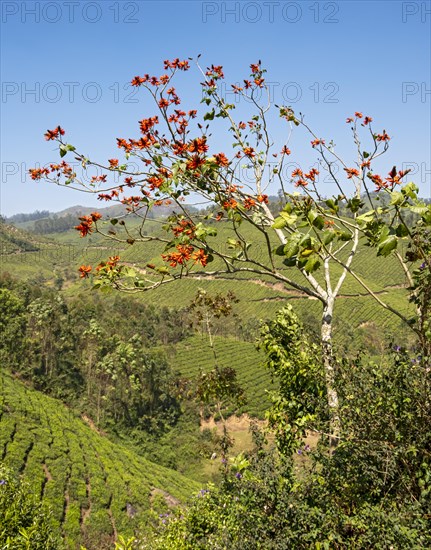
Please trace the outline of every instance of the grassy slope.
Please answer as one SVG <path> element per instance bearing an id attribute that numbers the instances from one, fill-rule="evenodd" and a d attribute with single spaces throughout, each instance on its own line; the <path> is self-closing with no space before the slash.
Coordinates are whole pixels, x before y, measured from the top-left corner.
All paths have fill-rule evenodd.
<path id="1" fill-rule="evenodd" d="M 232 290 L 241 301 L 234 306 L 239 318 L 238 323 L 246 324 L 254 320 L 273 318 L 277 311 L 289 300 L 306 324 L 318 328 L 321 311 L 321 305 L 319 301 L 304 296 L 280 283 L 275 284 L 270 276 L 238 273 L 217 278 L 188 278 L 135 297 L 157 306 L 186 307 L 196 295 L 197 288 L 201 287 L 213 294 Z M 65 286 L 65 294 L 73 294 L 80 291 L 89 291 L 90 283 L 79 281 L 76 270 L 80 264 L 95 264 L 113 254 L 119 254 L 122 260 L 141 269 L 150 261 L 160 265 L 160 245 L 156 243 L 137 244 L 123 247 L 98 235 L 94 235 L 81 239 L 76 231 L 54 235 L 56 246 L 46 241 L 39 243 L 40 251 L 3 255 L 2 268 L 24 278 L 43 280 L 52 285 L 52 273 L 68 271 L 71 279 Z M 382 338 L 404 340 L 409 332 L 394 315 L 382 309 L 351 276 L 347 275 L 335 307 L 334 337 L 340 348 L 357 347 L 365 339 L 376 345 L 369 351 L 375 354 L 384 353 Z M 375 250 L 361 245 L 352 265 L 367 285 L 391 305 L 409 313 L 406 297 L 405 276 L 396 258 L 377 258 Z M 262 389 L 267 380 L 262 378 L 261 364 L 253 358 L 257 355 L 252 344 L 232 342 L 227 334 L 217 340 L 219 355 L 228 358 L 231 365 L 238 369 L 240 379 L 249 390 L 249 410 L 260 414 L 267 402 Z M 214 365 L 209 349 L 195 338 L 186 343 L 187 349 L 179 345 L 173 363 L 182 372 L 187 372 L 187 364 L 196 366 L 192 372 L 197 372 L 196 358 L 199 357 L 199 366 L 205 369 Z M 255 240 L 254 247 L 259 258 L 265 262 L 265 244 L 244 227 L 247 240 Z M 223 243 L 231 233 L 226 225 L 218 224 L 218 242 Z M 298 282 L 306 284 L 301 274 L 283 266 L 284 272 Z M 161 232 L 161 220 L 148 221 L 151 232 Z M 262 388 L 251 391 L 253 384 L 246 381 L 247 377 L 262 381 Z M 321 281 L 323 274 L 319 270 L 316 275 Z M 210 271 L 218 266 L 214 263 L 209 266 Z"/>
<path id="2" fill-rule="evenodd" d="M 232 338 L 215 337 L 214 345 L 217 355 L 217 363 L 219 367 L 233 367 L 237 370 L 239 382 L 246 392 L 247 403 L 240 412 L 246 412 L 252 416 L 263 417 L 264 412 L 268 407 L 270 403 L 267 392 L 275 387 L 268 372 L 263 365 L 263 355 L 257 351 L 253 343 L 240 341 Z M 194 377 L 201 371 L 206 371 L 214 367 L 214 356 L 208 345 L 208 339 L 201 336 L 195 336 L 180 343 L 176 346 L 176 353 L 171 359 L 171 365 L 185 377 Z"/>
<path id="3" fill-rule="evenodd" d="M 20 382 L 7 375 L 0 375 L 0 459 L 30 480 L 34 492 L 53 507 L 53 523 L 62 532 L 67 548 L 79 548 L 79 543 L 85 543 L 89 549 L 111 548 L 114 533 L 131 534 L 144 520 L 148 521 L 148 514 L 152 504 L 152 494 L 166 492 L 171 500 L 183 501 L 195 490 L 199 488 L 196 483 L 178 473 L 148 461 L 126 447 L 113 443 L 98 433 L 58 401 L 28 388 Z M 133 508 L 134 518 L 130 512 Z"/>

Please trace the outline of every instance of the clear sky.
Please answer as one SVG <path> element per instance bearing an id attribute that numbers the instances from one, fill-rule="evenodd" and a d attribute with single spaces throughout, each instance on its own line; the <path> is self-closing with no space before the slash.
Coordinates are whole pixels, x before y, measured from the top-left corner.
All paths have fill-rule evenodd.
<path id="1" fill-rule="evenodd" d="M 202 65 L 224 65 L 227 84 L 247 78 L 250 64 L 260 59 L 268 71 L 266 78 L 271 83 L 275 102 L 287 104 L 306 115 L 306 119 L 321 137 L 332 139 L 348 153 L 349 134 L 345 119 L 357 110 L 373 117 L 376 130 L 385 129 L 392 138 L 382 171 L 386 173 L 394 165 L 414 168 L 411 178 L 418 183 L 424 196 L 431 196 L 430 125 L 431 88 L 430 50 L 431 1 L 411 1 L 261 1 L 71 1 L 46 0 L 31 2 L 2 0 L 1 5 L 1 71 L 2 87 L 1 110 L 1 211 L 3 215 L 46 209 L 56 211 L 77 204 L 99 204 L 95 199 L 70 190 L 31 180 L 27 174 L 28 168 L 58 160 L 51 142 L 44 142 L 43 133 L 59 124 L 66 129 L 68 140 L 93 159 L 105 160 L 119 154 L 115 137 L 138 137 L 139 131 L 137 121 L 156 113 L 143 91 L 134 96 L 127 86 L 133 76 L 144 73 L 163 74 L 163 59 L 195 57 L 200 52 Z M 200 99 L 199 73 L 194 69 L 175 87 L 191 109 Z M 300 136 L 294 135 L 291 143 L 292 161 L 312 165 L 311 150 L 304 148 Z M 273 136 L 281 139 L 283 130 L 278 123 Z M 219 133 L 215 138 L 222 151 L 223 137 Z"/>

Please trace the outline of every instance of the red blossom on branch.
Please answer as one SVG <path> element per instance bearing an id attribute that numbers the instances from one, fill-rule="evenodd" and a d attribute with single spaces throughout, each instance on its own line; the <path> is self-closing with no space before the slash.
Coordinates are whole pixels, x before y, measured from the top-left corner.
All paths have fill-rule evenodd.
<path id="1" fill-rule="evenodd" d="M 344 168 L 344 172 L 345 170 L 347 174 L 347 179 L 352 179 L 353 176 L 359 176 L 359 172 L 357 169 L 353 168 Z"/>
<path id="2" fill-rule="evenodd" d="M 92 271 L 92 267 L 89 265 L 81 265 L 78 270 L 80 273 L 80 278 L 85 278 L 89 277 L 90 272 Z"/>
<path id="3" fill-rule="evenodd" d="M 59 126 L 58 126 L 53 130 L 47 130 L 47 131 L 44 135 L 46 140 L 48 141 L 56 139 L 61 135 L 64 135 L 65 133 L 64 129 L 63 129 Z"/>

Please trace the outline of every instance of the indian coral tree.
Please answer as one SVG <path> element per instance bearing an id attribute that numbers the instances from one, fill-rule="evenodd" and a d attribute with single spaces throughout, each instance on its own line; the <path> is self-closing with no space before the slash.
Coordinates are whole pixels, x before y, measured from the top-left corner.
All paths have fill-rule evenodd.
<path id="1" fill-rule="evenodd" d="M 112 287 L 127 292 L 140 292 L 160 287 L 189 275 L 214 276 L 241 272 L 269 277 L 321 302 L 321 344 L 328 408 L 331 419 L 332 442 L 336 443 L 340 428 L 339 401 L 335 386 L 335 364 L 332 347 L 334 305 L 347 276 L 353 277 L 379 304 L 402 319 L 415 331 L 422 324 L 420 306 L 416 325 L 374 292 L 352 268 L 361 238 L 375 247 L 379 256 L 396 255 L 404 268 L 409 284 L 413 284 L 408 262 L 397 249 L 400 240 L 412 240 L 416 231 L 405 222 L 405 212 L 412 211 L 424 226 L 431 225 L 431 207 L 418 200 L 418 189 L 413 183 L 401 184 L 407 172 L 393 167 L 386 177 L 375 172 L 376 160 L 388 150 L 390 137 L 385 130 L 375 130 L 371 116 L 356 112 L 346 120 L 352 137 L 355 161 L 344 161 L 334 143 L 317 135 L 291 107 L 273 105 L 261 63 L 251 64 L 251 74 L 239 85 L 232 85 L 231 89 L 251 111 L 242 120 L 235 115 L 236 103 L 229 103 L 219 90 L 225 78 L 222 66 L 211 65 L 204 71 L 196 60 L 197 72 L 201 74 L 202 110 L 186 109 L 174 85 L 177 74 L 191 70 L 189 60 L 165 60 L 163 74 L 135 76 L 130 84 L 150 95 L 157 112 L 139 121 L 140 136 L 133 138 L 116 138 L 123 158 L 97 162 L 83 154 L 65 140 L 65 130 L 59 126 L 45 133 L 46 140 L 58 143 L 61 162 L 30 170 L 33 180 L 43 179 L 96 195 L 102 201 L 123 203 L 138 225 L 126 218 L 111 219 L 108 230 L 99 211 L 82 217 L 76 228 L 83 236 L 96 232 L 129 246 L 157 241 L 164 247 L 158 263 L 147 263 L 144 273 L 133 270 L 114 255 L 97 266 L 83 265 L 79 269 L 83 278 L 94 276 L 94 288 Z M 285 167 L 291 154 L 289 141 L 293 131 L 305 131 L 310 137 L 310 148 L 318 163 L 310 170 L 297 168 L 286 178 Z M 151 210 L 158 205 L 171 205 L 172 213 L 165 222 L 165 234 L 156 233 L 148 223 Z M 62 158 L 71 152 L 83 168 L 96 167 L 100 172 L 90 180 L 78 176 L 75 163 L 68 163 Z M 206 216 L 193 216 L 185 204 L 186 196 L 213 206 Z M 284 126 L 284 140 L 277 144 L 270 136 L 270 122 L 274 109 Z M 224 122 L 224 143 L 230 143 L 223 152 L 214 148 L 211 128 L 219 131 Z M 267 194 L 275 189 L 281 198 L 279 212 L 275 214 Z M 217 224 L 231 229 L 226 243 L 217 236 Z M 243 165 L 253 174 L 252 181 L 244 181 Z M 415 257 L 424 261 L 424 250 L 420 248 Z M 328 185 L 336 191 L 332 197 L 327 196 Z M 390 200 L 379 202 L 383 194 Z M 246 235 L 256 235 L 252 243 Z M 323 187 L 321 175 L 328 183 Z"/>

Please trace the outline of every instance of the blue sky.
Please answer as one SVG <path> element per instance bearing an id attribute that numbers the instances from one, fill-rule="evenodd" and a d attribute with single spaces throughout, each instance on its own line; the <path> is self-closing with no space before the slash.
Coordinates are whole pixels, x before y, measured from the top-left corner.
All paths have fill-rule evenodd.
<path id="1" fill-rule="evenodd" d="M 376 131 L 384 128 L 392 138 L 391 145 L 382 165 L 382 172 L 389 171 L 393 164 L 413 167 L 412 179 L 418 183 L 424 196 L 431 195 L 430 129 L 431 83 L 430 40 L 431 2 L 303 1 L 230 2 L 202 1 L 50 1 L 26 2 L 2 0 L 1 32 L 2 97 L 1 142 L 2 171 L 0 208 L 3 215 L 45 209 L 56 211 L 75 204 L 100 204 L 94 198 L 44 183 L 32 181 L 27 175 L 27 168 L 58 160 L 52 144 L 44 141 L 43 132 L 59 124 L 66 129 L 68 140 L 93 159 L 103 161 L 119 154 L 114 138 L 139 136 L 137 120 L 154 114 L 154 108 L 142 92 L 133 97 L 127 85 L 133 76 L 144 73 L 163 74 L 163 59 L 195 57 L 200 52 L 202 65 L 219 64 L 224 66 L 227 83 L 240 81 L 249 75 L 249 64 L 260 59 L 268 72 L 265 79 L 272 84 L 275 102 L 288 104 L 305 115 L 308 122 L 320 136 L 334 140 L 346 156 L 354 159 L 345 118 L 357 110 L 374 117 Z M 200 98 L 199 74 L 194 69 L 177 83 L 177 90 L 189 108 L 195 107 Z M 290 146 L 293 152 L 292 159 L 302 165 L 313 165 L 314 159 L 302 133 L 294 133 Z M 283 139 L 285 129 L 275 120 L 274 139 Z M 222 132 L 214 134 L 214 144 L 222 151 L 224 143 Z"/>

